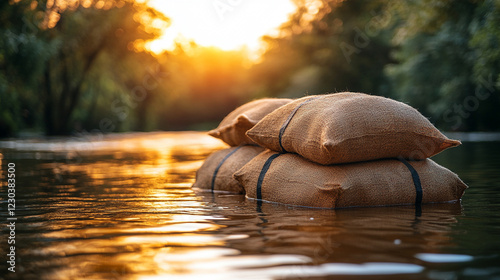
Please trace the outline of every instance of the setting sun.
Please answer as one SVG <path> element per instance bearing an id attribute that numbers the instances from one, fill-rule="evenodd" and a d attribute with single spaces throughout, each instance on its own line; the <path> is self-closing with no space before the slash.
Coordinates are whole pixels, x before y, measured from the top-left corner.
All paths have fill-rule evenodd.
<path id="1" fill-rule="evenodd" d="M 288 20 L 289 15 L 295 11 L 296 7 L 290 0 L 253 0 L 249 1 L 237 0 L 215 0 L 211 1 L 201 0 L 185 0 L 181 1 L 169 0 L 152 0 L 147 3 L 171 19 L 172 23 L 159 38 L 148 43 L 146 47 L 155 53 L 159 53 L 165 50 L 173 50 L 176 41 L 180 43 L 192 41 L 201 46 L 211 46 L 226 50 L 234 50 L 245 47 L 251 52 L 258 51 L 260 44 L 260 36 L 276 33 L 279 26 Z"/>

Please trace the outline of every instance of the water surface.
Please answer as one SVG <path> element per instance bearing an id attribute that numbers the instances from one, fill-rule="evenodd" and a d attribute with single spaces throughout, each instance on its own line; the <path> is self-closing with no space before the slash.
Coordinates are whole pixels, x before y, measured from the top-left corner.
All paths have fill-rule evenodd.
<path id="1" fill-rule="evenodd" d="M 455 172 L 470 186 L 460 203 L 423 205 L 421 214 L 411 206 L 342 209 L 338 210 L 312 209 L 265 203 L 261 207 L 242 195 L 214 194 L 191 189 L 196 170 L 210 153 L 226 146 L 222 142 L 196 132 L 174 133 L 136 133 L 74 138 L 0 141 L 2 196 L 0 216 L 4 225 L 8 224 L 6 175 L 8 162 L 16 164 L 16 273 L 8 272 L 6 263 L 8 227 L 2 226 L 0 275 L 1 279 L 332 279 L 500 279 L 500 142 L 469 142 L 435 156 L 434 160 Z"/>

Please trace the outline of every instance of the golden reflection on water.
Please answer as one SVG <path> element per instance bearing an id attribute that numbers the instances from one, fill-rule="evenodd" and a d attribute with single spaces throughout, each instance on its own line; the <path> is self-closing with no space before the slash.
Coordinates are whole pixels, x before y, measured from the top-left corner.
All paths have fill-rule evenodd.
<path id="1" fill-rule="evenodd" d="M 49 208 L 59 210 L 36 217 L 46 221 L 39 225 L 45 230 L 37 234 L 37 239 L 50 241 L 44 247 L 29 250 L 33 256 L 57 258 L 63 265 L 42 278 L 49 279 L 81 279 L 97 273 L 100 278 L 134 278 L 142 274 L 156 274 L 159 266 L 166 266 L 163 262 L 157 263 L 169 248 L 178 247 L 187 248 L 192 247 L 223 246 L 227 240 L 244 238 L 248 235 L 224 235 L 210 234 L 225 226 L 213 223 L 216 218 L 201 211 L 206 204 L 198 198 L 190 187 L 194 180 L 194 173 L 211 151 L 226 147 L 222 142 L 206 137 L 200 137 L 200 133 L 172 133 L 167 136 L 152 133 L 146 137 L 129 137 L 92 141 L 86 145 L 77 142 L 54 145 L 35 143 L 40 149 L 49 148 L 48 152 L 78 155 L 79 159 L 41 163 L 39 167 L 50 174 L 42 179 L 41 185 L 50 188 L 51 195 Z M 47 261 L 38 259 L 35 263 L 42 263 Z"/>
<path id="2" fill-rule="evenodd" d="M 189 174 L 193 171 L 197 170 L 202 163 L 201 157 L 196 160 L 182 160 L 187 156 L 203 156 L 207 154 L 207 151 L 216 150 L 227 146 L 220 141 L 207 138 L 200 139 L 199 134 L 193 132 L 193 135 L 175 134 L 169 134 L 169 138 L 159 138 L 154 135 L 153 139 L 144 138 L 138 138 L 102 141 L 103 143 L 94 143 L 86 147 L 86 149 L 79 149 L 78 152 L 84 162 L 80 164 L 66 164 L 57 166 L 62 172 L 69 173 L 82 172 L 92 179 L 120 178 L 125 177 L 164 176 L 170 173 L 182 173 Z M 85 163 L 86 156 L 95 156 L 101 153 L 111 153 L 115 161 L 111 161 L 106 157 L 106 161 Z M 62 150 L 70 152 L 71 146 L 66 146 Z"/>
<path id="3" fill-rule="evenodd" d="M 332 267 L 319 267 L 325 264 L 376 262 L 413 263 L 415 254 L 423 252 L 438 252 L 455 245 L 450 233 L 461 212 L 460 204 L 424 206 L 421 217 L 410 207 L 398 207 L 333 210 L 304 209 L 266 203 L 261 206 L 241 195 L 215 194 L 194 191 L 191 187 L 197 169 L 211 152 L 227 146 L 199 132 L 113 135 L 102 139 L 91 139 L 88 144 L 80 141 L 14 143 L 27 159 L 32 154 L 31 163 L 27 161 L 24 181 L 26 186 L 25 213 L 19 220 L 24 223 L 25 247 L 18 253 L 24 257 L 26 278 L 41 279 L 217 279 L 254 278 L 263 279 L 282 278 L 295 275 L 301 277 L 331 275 Z M 35 157 L 63 159 L 41 161 Z"/>

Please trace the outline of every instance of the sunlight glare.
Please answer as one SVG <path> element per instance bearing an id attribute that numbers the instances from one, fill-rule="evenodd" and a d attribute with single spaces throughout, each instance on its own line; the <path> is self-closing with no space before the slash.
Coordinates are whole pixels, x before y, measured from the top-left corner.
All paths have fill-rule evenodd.
<path id="1" fill-rule="evenodd" d="M 271 1 L 261 0 L 184 0 L 180 1 L 172 0 L 152 0 L 147 3 L 171 19 L 172 23 L 159 38 L 146 44 L 146 48 L 157 54 L 165 50 L 173 50 L 176 42 L 181 43 L 192 40 L 198 45 L 206 47 L 210 46 L 217 47 L 223 50 L 237 50 L 245 47 L 251 52 L 257 52 L 260 47 L 260 38 L 264 35 L 276 35 L 278 27 L 288 20 L 289 15 L 295 11 L 296 7 L 290 0 L 275 0 Z"/>

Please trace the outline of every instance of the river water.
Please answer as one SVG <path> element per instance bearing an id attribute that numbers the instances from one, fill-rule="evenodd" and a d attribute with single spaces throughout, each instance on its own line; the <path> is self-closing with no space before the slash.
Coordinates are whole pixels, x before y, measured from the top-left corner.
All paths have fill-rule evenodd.
<path id="1" fill-rule="evenodd" d="M 500 142 L 465 142 L 462 146 L 445 151 L 432 159 L 458 174 L 470 186 L 460 203 L 423 205 L 420 215 L 410 206 L 341 209 L 337 210 L 312 209 L 265 203 L 260 206 L 242 195 L 214 194 L 191 189 L 196 171 L 209 154 L 225 147 L 223 143 L 198 132 L 162 133 L 158 132 L 87 136 L 76 138 L 56 138 L 48 140 L 0 140 L 1 175 L 1 206 L 0 279 L 340 279 L 500 279 Z M 7 203 L 8 164 L 15 164 L 15 209 L 13 215 L 9 215 Z M 7 226 L 15 217 L 15 272 L 10 272 L 7 254 L 11 254 L 8 238 L 13 233 Z"/>

